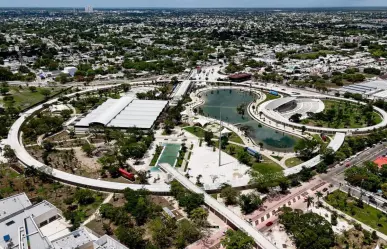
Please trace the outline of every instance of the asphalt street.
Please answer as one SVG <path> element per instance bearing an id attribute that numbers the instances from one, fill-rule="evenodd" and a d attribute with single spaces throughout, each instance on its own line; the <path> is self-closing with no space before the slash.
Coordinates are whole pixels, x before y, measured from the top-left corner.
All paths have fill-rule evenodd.
<path id="1" fill-rule="evenodd" d="M 359 154 L 353 158 L 345 162 L 341 165 L 339 164 L 332 168 L 330 168 L 326 174 L 321 174 L 320 178 L 338 187 L 347 193 L 349 188 L 351 195 L 358 198 L 362 197 L 365 202 L 381 210 L 386 213 L 387 209 L 387 200 L 373 193 L 363 190 L 358 187 L 352 186 L 345 181 L 345 177 L 344 173 L 347 168 L 354 166 L 362 166 L 364 162 L 368 161 L 372 161 L 379 157 L 387 154 L 387 147 L 386 149 L 387 142 L 382 144 L 378 144 L 368 149 L 363 151 Z M 349 167 L 346 166 L 349 165 Z"/>

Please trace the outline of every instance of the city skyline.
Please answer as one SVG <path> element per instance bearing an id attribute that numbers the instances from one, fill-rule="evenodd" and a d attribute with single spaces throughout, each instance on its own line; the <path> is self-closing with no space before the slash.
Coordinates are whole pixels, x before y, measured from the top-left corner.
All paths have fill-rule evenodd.
<path id="1" fill-rule="evenodd" d="M 325 1 L 317 0 L 302 0 L 292 1 L 291 4 L 285 0 L 277 0 L 268 2 L 262 1 L 243 0 L 239 1 L 231 0 L 216 0 L 212 1 L 196 0 L 163 0 L 159 1 L 151 0 L 147 0 L 139 2 L 135 1 L 114 0 L 108 2 L 100 0 L 78 0 L 80 1 L 70 0 L 64 3 L 45 0 L 28 1 L 26 0 L 16 0 L 16 1 L 0 3 L 0 7 L 79 7 L 92 6 L 95 8 L 105 8 L 109 7 L 114 8 L 164 8 L 228 8 L 226 7 L 237 8 L 241 7 L 250 8 L 286 8 L 331 7 L 366 7 L 387 6 L 386 1 L 382 0 L 329 0 Z"/>

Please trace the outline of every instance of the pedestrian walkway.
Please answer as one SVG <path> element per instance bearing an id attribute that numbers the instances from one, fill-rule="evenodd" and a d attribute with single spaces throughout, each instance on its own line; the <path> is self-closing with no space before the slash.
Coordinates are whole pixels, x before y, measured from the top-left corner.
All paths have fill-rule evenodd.
<path id="1" fill-rule="evenodd" d="M 378 236 L 379 237 L 386 241 L 387 241 L 387 236 L 384 234 L 380 232 L 357 220 L 343 212 L 337 209 L 336 209 L 327 203 L 323 200 L 321 200 L 324 206 L 328 207 L 332 210 L 335 210 L 338 214 L 343 216 L 346 219 L 350 221 L 352 221 L 358 223 L 362 226 L 362 228 L 372 233 L 374 230 Z"/>
<path id="2" fill-rule="evenodd" d="M 179 173 L 175 168 L 168 164 L 160 164 L 160 167 L 165 171 L 170 174 L 186 188 L 195 193 L 203 194 L 205 203 L 210 209 L 212 211 L 225 220 L 227 224 L 240 230 L 244 232 L 253 238 L 259 248 L 264 249 L 277 249 L 277 247 L 273 244 L 264 236 L 256 229 L 251 226 L 251 225 L 229 209 L 225 206 L 213 198 L 202 189 L 197 186 L 184 176 Z"/>

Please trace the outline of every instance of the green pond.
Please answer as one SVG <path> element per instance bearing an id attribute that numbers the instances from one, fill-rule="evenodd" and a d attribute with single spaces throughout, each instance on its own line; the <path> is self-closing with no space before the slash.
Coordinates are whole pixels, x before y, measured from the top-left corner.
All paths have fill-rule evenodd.
<path id="1" fill-rule="evenodd" d="M 205 115 L 214 118 L 219 119 L 221 114 L 222 121 L 233 124 L 239 127 L 246 126 L 248 127 L 248 136 L 258 144 L 261 142 L 264 144 L 264 148 L 277 151 L 293 151 L 294 146 L 298 138 L 288 135 L 287 134 L 270 128 L 265 126 L 259 125 L 259 123 L 251 118 L 246 109 L 244 115 L 238 114 L 237 107 L 242 104 L 246 104 L 246 108 L 257 96 L 247 91 L 232 89 L 222 89 L 216 90 L 217 89 L 201 93 L 201 98 L 206 101 L 201 107 Z"/>

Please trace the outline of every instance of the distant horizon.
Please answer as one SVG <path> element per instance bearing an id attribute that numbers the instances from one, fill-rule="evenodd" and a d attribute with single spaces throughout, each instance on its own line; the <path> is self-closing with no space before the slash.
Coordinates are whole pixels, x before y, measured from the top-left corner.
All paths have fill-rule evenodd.
<path id="1" fill-rule="evenodd" d="M 13 8 L 18 9 L 22 8 L 35 9 L 44 9 L 48 8 L 57 9 L 72 9 L 74 8 L 79 9 L 83 9 L 88 6 L 90 6 L 94 9 L 330 9 L 353 8 L 351 9 L 364 8 L 387 8 L 387 5 L 373 6 L 310 6 L 288 7 L 238 7 L 234 6 L 226 7 L 228 6 L 222 7 L 189 7 L 191 6 L 183 7 L 114 7 L 104 6 L 96 7 L 92 5 L 87 5 L 83 6 L 38 6 L 40 7 L 34 6 L 0 6 L 0 9 L 11 9 Z"/>
<path id="2" fill-rule="evenodd" d="M 3 1 L 0 4 L 0 8 L 83 8 L 87 6 L 92 6 L 93 8 L 128 9 L 136 8 L 147 9 L 151 8 L 158 9 L 165 9 L 170 8 L 174 9 L 185 8 L 193 9 L 216 8 L 244 8 L 248 9 L 253 8 L 267 8 L 271 9 L 292 8 L 302 8 L 306 9 L 311 8 L 359 8 L 382 7 L 387 7 L 387 0 L 295 0 L 291 1 L 287 0 L 273 0 L 269 1 L 259 0 L 144 0 L 140 1 L 130 0 L 111 0 L 107 1 L 103 0 L 68 0 L 64 2 L 60 1 L 44 0 L 14 0 L 12 1 Z"/>

